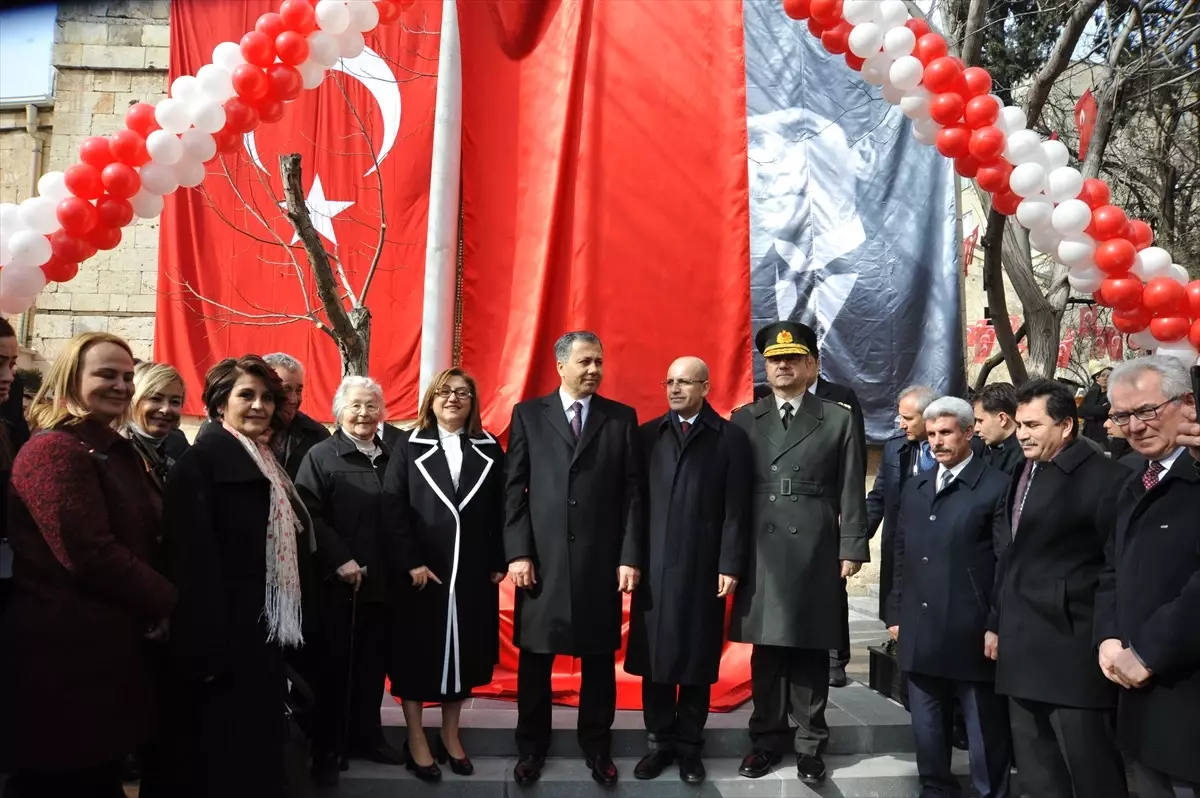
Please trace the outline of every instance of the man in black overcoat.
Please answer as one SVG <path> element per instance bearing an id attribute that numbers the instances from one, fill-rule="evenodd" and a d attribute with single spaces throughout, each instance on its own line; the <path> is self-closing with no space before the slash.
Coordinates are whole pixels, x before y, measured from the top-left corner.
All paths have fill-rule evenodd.
<path id="1" fill-rule="evenodd" d="M 1015 758 L 1019 764 L 1018 781 L 1023 793 L 1051 798 L 1126 798 L 1124 768 L 1112 735 L 1116 690 L 1097 669 L 1092 630 L 1104 549 L 1112 529 L 1117 494 L 1129 471 L 1076 438 L 1074 395 L 1070 388 L 1056 381 L 1040 379 L 1025 384 L 1018 392 L 1017 432 L 1027 459 L 1008 488 L 1006 502 L 1009 531 L 997 573 L 985 647 L 997 664 L 996 691 L 1008 697 Z"/>
<path id="2" fill-rule="evenodd" d="M 712 684 L 717 682 L 723 643 L 726 598 L 734 593 L 745 562 L 751 477 L 750 443 L 744 431 L 721 418 L 705 399 L 709 389 L 709 368 L 700 358 L 684 357 L 671 364 L 665 383 L 669 412 L 641 426 L 643 450 L 648 461 L 648 523 L 646 567 L 632 601 L 625 671 L 642 677 L 643 712 L 651 750 L 633 770 L 638 779 L 654 779 L 678 756 L 680 777 L 686 783 L 699 784 L 706 776 L 700 758 Z"/>
<path id="3" fill-rule="evenodd" d="M 1015 414 L 1017 409 L 1016 390 L 1011 383 L 993 383 L 984 387 L 974 399 L 974 411 L 977 424 L 977 435 L 984 445 L 980 453 L 985 463 L 1010 475 L 1014 473 L 1025 464 L 1025 457 L 1016 434 Z"/>
<path id="4" fill-rule="evenodd" d="M 561 654 L 582 659 L 578 738 L 595 781 L 605 785 L 615 784 L 618 774 L 611 757 L 611 726 L 615 716 L 615 652 L 621 645 L 622 593 L 631 593 L 637 585 L 642 564 L 644 459 L 641 453 L 635 410 L 597 395 L 603 372 L 603 352 L 599 338 L 591 332 L 569 332 L 559 339 L 554 349 L 562 385 L 548 396 L 519 403 L 513 410 L 506 473 L 506 520 L 504 542 L 510 577 L 517 588 L 513 643 L 521 650 L 518 671 L 518 719 L 516 735 L 520 757 L 513 774 L 518 785 L 538 780 L 550 741 L 552 716 L 551 679 L 554 656 Z"/>
<path id="5" fill-rule="evenodd" d="M 1199 447 L 1188 453 L 1182 443 L 1199 444 L 1194 436 L 1181 441 L 1181 432 L 1196 436 L 1194 399 L 1185 366 L 1173 357 L 1152 356 L 1121 363 L 1110 376 L 1111 415 L 1123 428 L 1132 447 L 1148 461 L 1142 471 L 1129 477 L 1118 499 L 1116 523 L 1110 551 L 1111 570 L 1106 570 L 1097 599 L 1096 637 L 1101 669 L 1120 686 L 1117 719 L 1117 738 L 1122 749 L 1133 761 L 1139 798 L 1171 798 L 1178 795 L 1200 796 L 1200 482 Z"/>
<path id="6" fill-rule="evenodd" d="M 990 606 L 989 594 L 995 572 L 997 552 L 1005 533 L 1004 500 L 1008 483 L 1007 474 L 990 467 L 971 451 L 975 412 L 965 400 L 945 396 L 931 403 L 923 413 L 928 437 L 939 466 L 917 476 L 904 487 L 895 538 L 895 570 L 888 612 L 889 634 L 898 641 L 899 666 L 908 674 L 908 694 L 922 796 L 958 795 L 960 786 L 951 771 L 952 742 L 950 734 L 956 701 L 961 706 L 970 755 L 972 783 L 980 798 L 1006 798 L 1010 763 L 1007 719 L 1004 701 L 994 693 L 994 665 L 985 655 L 981 643 Z"/>
<path id="7" fill-rule="evenodd" d="M 305 383 L 305 367 L 297 359 L 285 353 L 279 352 L 263 356 L 263 360 L 272 367 L 283 383 L 283 400 L 277 413 L 285 426 L 272 434 L 269 444 L 278 461 L 283 465 L 290 478 L 295 481 L 304 457 L 312 447 L 330 437 L 330 432 L 326 427 L 300 411 Z"/>

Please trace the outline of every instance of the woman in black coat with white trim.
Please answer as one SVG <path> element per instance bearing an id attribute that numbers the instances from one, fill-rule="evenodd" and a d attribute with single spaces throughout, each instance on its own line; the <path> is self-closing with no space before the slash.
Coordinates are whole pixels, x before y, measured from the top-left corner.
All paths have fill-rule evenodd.
<path id="1" fill-rule="evenodd" d="M 474 770 L 459 741 L 458 726 L 462 703 L 474 688 L 490 683 L 498 655 L 498 585 L 506 571 L 502 540 L 504 467 L 503 450 L 495 438 L 481 428 L 475 381 L 462 369 L 449 369 L 435 376 L 422 400 L 417 427 L 396 446 L 383 480 L 392 523 L 396 525 L 393 574 L 409 573 L 410 580 L 392 582 L 398 628 L 396 654 L 389 668 L 392 694 L 401 699 L 408 729 L 407 766 L 422 780 L 437 781 L 441 774 L 434 759 L 449 763 L 453 772 L 466 776 Z M 441 740 L 432 753 L 421 726 L 421 710 L 424 702 L 442 703 Z"/>

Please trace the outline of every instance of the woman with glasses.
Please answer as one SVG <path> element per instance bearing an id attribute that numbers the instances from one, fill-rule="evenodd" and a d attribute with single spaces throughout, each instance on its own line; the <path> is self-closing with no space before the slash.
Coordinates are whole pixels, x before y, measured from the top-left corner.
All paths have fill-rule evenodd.
<path id="1" fill-rule="evenodd" d="M 384 486 L 390 504 L 388 518 L 394 526 L 396 574 L 407 572 L 409 579 L 392 583 L 400 645 L 389 667 L 392 695 L 401 698 L 408 731 L 406 747 L 407 768 L 424 781 L 438 781 L 442 775 L 435 761 L 448 762 L 453 773 L 469 776 L 474 769 L 459 740 L 460 707 L 473 688 L 489 683 L 498 657 L 498 585 L 506 571 L 502 540 L 504 467 L 503 452 L 495 438 L 482 429 L 474 379 L 457 367 L 436 374 L 422 400 L 416 428 L 401 441 L 388 465 Z M 422 705 L 427 702 L 442 704 L 440 743 L 432 751 L 422 726 Z"/>
<path id="2" fill-rule="evenodd" d="M 340 760 L 346 756 L 395 765 L 402 763 L 399 753 L 384 743 L 380 714 L 386 665 L 388 564 L 385 555 L 385 525 L 383 481 L 391 450 L 379 437 L 379 423 L 385 410 L 381 385 L 363 376 L 344 377 L 333 398 L 333 415 L 339 426 L 331 437 L 313 446 L 303 458 L 296 479 L 296 488 L 312 518 L 317 541 L 316 564 L 319 579 L 320 633 L 314 641 L 323 670 L 317 687 L 312 774 L 315 783 L 326 787 L 338 783 Z"/>

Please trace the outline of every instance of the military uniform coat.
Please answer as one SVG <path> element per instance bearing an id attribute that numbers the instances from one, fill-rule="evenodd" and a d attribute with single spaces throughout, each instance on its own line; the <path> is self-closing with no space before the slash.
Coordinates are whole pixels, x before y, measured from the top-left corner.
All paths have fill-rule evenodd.
<path id="1" fill-rule="evenodd" d="M 717 596 L 718 574 L 741 577 L 745 559 L 751 479 L 750 442 L 742 429 L 725 421 L 706 403 L 686 436 L 681 431 L 679 415 L 672 411 L 639 428 L 648 462 L 648 525 L 646 566 L 632 600 L 625 671 L 665 684 L 711 684 L 717 681 L 723 640 L 726 600 Z"/>
<path id="2" fill-rule="evenodd" d="M 784 429 L 775 396 L 770 395 L 736 412 L 731 421 L 747 432 L 752 444 L 754 484 L 751 506 L 751 542 L 745 576 L 736 593 L 729 634 L 731 640 L 762 645 L 817 649 L 837 648 L 840 633 L 840 561 L 869 562 L 862 449 L 850 410 L 805 393 L 788 429 Z"/>
<path id="3" fill-rule="evenodd" d="M 549 396 L 520 403 L 513 409 L 507 462 L 505 552 L 507 562 L 529 557 L 536 568 L 537 584 L 530 590 L 517 590 L 514 626 L 514 645 L 535 653 L 581 656 L 612 653 L 621 645 L 622 598 L 618 588 L 618 566 L 642 567 L 644 464 L 634 408 L 593 395 L 578 442 L 573 434 L 557 390 Z"/>

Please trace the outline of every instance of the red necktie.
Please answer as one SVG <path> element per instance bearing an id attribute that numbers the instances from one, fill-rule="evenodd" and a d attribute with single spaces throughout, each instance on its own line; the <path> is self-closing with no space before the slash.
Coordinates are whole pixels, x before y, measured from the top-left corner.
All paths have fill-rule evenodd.
<path id="1" fill-rule="evenodd" d="M 1147 468 L 1142 477 L 1143 484 L 1147 491 L 1151 490 L 1160 480 L 1160 476 L 1164 470 L 1163 465 L 1157 461 L 1152 461 L 1148 463 Z"/>
<path id="2" fill-rule="evenodd" d="M 691 423 L 687 421 L 681 421 L 681 427 L 682 433 L 685 437 L 687 435 L 691 427 Z"/>

